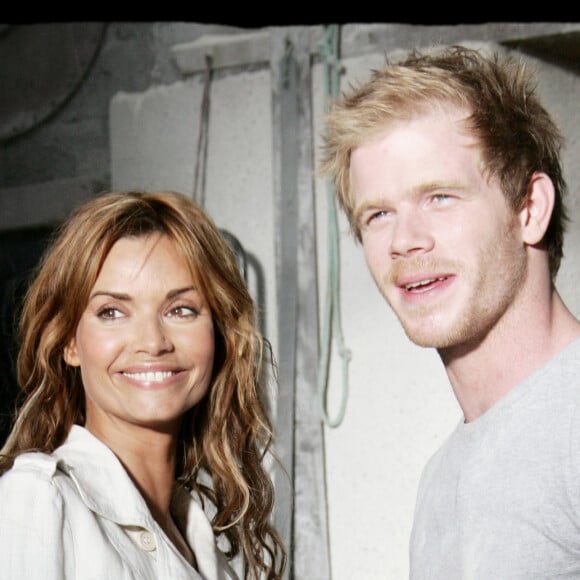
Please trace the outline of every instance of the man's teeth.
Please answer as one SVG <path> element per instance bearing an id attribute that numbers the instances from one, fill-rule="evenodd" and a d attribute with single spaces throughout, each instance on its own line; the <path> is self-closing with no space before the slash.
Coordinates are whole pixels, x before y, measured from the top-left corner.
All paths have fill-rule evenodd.
<path id="1" fill-rule="evenodd" d="M 407 290 L 411 290 L 419 288 L 430 285 L 436 281 L 443 281 L 444 279 L 443 277 L 439 277 L 439 278 L 423 280 L 415 283 L 407 284 L 406 287 Z"/>
<path id="2" fill-rule="evenodd" d="M 146 382 L 160 382 L 172 376 L 174 372 L 170 371 L 147 371 L 149 372 L 130 373 L 128 372 L 122 373 L 126 376 L 135 380 Z"/>

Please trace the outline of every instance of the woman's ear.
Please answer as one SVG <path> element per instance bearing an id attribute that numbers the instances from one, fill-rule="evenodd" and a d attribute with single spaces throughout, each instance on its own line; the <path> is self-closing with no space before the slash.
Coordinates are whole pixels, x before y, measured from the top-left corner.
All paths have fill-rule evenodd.
<path id="1" fill-rule="evenodd" d="M 548 227 L 554 206 L 555 198 L 555 192 L 553 183 L 549 176 L 542 172 L 535 172 L 532 176 L 528 185 L 528 193 L 526 198 L 526 202 L 520 213 L 523 241 L 529 245 L 535 245 L 541 242 Z"/>
<path id="2" fill-rule="evenodd" d="M 76 367 L 80 366 L 80 361 L 78 355 L 75 338 L 73 337 L 68 344 L 64 347 L 63 356 L 64 360 L 67 364 L 71 366 Z"/>

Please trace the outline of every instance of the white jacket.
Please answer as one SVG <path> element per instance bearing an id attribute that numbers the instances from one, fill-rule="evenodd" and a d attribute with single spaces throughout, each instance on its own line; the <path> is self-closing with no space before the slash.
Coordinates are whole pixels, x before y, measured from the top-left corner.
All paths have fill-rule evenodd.
<path id="1" fill-rule="evenodd" d="M 65 443 L 52 454 L 26 453 L 17 458 L 13 467 L 0 478 L 0 577 L 4 580 L 225 580 L 238 578 L 216 545 L 208 518 L 203 511 L 198 498 L 179 487 L 172 501 L 172 511 L 196 556 L 199 573 L 190 566 L 154 520 L 145 502 L 123 467 L 111 450 L 84 428 L 74 425 Z"/>

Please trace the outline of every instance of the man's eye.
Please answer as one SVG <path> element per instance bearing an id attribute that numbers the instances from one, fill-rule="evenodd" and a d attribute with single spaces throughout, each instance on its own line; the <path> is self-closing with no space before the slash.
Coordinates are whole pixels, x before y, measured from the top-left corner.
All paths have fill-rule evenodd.
<path id="1" fill-rule="evenodd" d="M 379 210 L 370 214 L 367 220 L 367 224 L 387 216 L 388 214 L 389 216 L 389 212 L 385 210 Z"/>

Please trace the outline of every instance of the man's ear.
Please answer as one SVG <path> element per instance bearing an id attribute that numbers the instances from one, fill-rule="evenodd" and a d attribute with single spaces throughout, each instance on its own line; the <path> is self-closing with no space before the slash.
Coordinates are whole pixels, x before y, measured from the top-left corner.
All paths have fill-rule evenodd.
<path id="1" fill-rule="evenodd" d="M 64 348 L 63 353 L 63 357 L 65 361 L 68 365 L 76 367 L 80 366 L 80 360 L 78 356 L 77 348 L 76 343 L 76 339 L 73 337 L 70 341 Z"/>
<path id="2" fill-rule="evenodd" d="M 535 245 L 541 242 L 548 227 L 553 210 L 555 201 L 555 189 L 552 181 L 547 174 L 540 172 L 535 172 L 532 176 L 528 185 L 528 192 L 525 204 L 519 214 L 521 219 L 523 241 L 529 245 Z"/>

